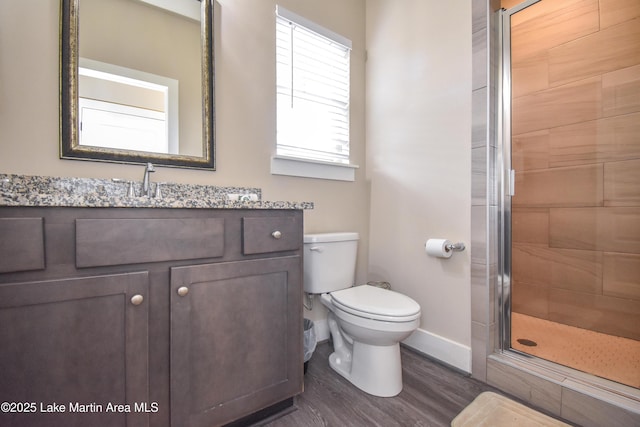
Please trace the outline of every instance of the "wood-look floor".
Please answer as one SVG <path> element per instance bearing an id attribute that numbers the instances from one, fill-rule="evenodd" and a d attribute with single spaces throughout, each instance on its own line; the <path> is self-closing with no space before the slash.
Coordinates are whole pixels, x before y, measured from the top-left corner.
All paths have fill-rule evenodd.
<path id="1" fill-rule="evenodd" d="M 311 359 L 305 377 L 305 391 L 297 397 L 295 402 L 296 410 L 266 424 L 270 427 L 284 427 L 349 426 L 360 427 L 379 426 L 383 427 L 402 426 L 449 426 L 453 418 L 471 402 L 479 394 L 484 391 L 501 392 L 483 383 L 431 360 L 405 347 L 401 351 L 404 387 L 402 392 L 394 398 L 381 398 L 369 395 L 361 391 L 332 370 L 328 364 L 328 357 L 332 349 L 331 343 L 323 343 L 318 346 Z"/>

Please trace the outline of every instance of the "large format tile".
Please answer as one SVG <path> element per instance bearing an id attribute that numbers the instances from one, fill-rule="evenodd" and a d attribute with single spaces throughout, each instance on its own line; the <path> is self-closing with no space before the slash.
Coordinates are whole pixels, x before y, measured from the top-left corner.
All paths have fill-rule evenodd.
<path id="1" fill-rule="evenodd" d="M 530 372 L 526 372 L 522 370 L 504 363 L 498 362 L 490 357 L 487 366 L 487 379 L 489 384 L 497 388 L 520 398 L 538 407 L 542 408 L 552 414 L 560 414 L 561 408 L 561 389 L 560 382 L 564 379 L 561 377 L 556 378 L 556 382 L 552 382 L 540 376 Z"/>
<path id="2" fill-rule="evenodd" d="M 512 206 L 517 207 L 547 207 L 560 206 L 564 207 L 573 206 L 603 206 L 603 169 L 601 164 L 521 172 L 516 171 L 515 188 L 515 195 L 512 200 Z"/>
<path id="3" fill-rule="evenodd" d="M 490 356 L 488 361 L 489 373 L 488 377 L 491 384 L 499 384 L 518 392 L 521 399 L 530 404 L 538 401 L 546 396 L 550 401 L 550 412 L 580 426 L 588 426 L 627 427 L 640 425 L 640 413 L 636 390 L 626 387 L 620 387 L 629 391 L 622 391 L 617 387 L 614 392 L 610 387 L 602 388 L 580 381 L 575 381 L 560 373 L 555 369 L 550 369 L 548 364 L 541 364 L 535 359 L 526 358 L 510 355 L 495 354 Z M 573 374 L 579 377 L 583 377 L 578 374 Z"/>
<path id="4" fill-rule="evenodd" d="M 549 79 L 551 86 L 561 85 L 581 79 L 603 74 L 612 71 L 632 66 L 640 63 L 640 17 L 573 40 L 573 41 L 554 48 L 549 51 Z"/>
<path id="5" fill-rule="evenodd" d="M 575 390 L 574 388 L 563 387 L 562 392 L 562 406 L 561 415 L 570 419 L 584 427 L 621 427 L 636 426 L 640 425 L 640 414 L 607 403 L 601 399 Z M 575 388 L 579 388 L 581 384 L 576 384 Z"/>
<path id="6" fill-rule="evenodd" d="M 640 111 L 640 65 L 636 65 L 631 67 L 620 69 L 603 75 L 602 80 L 602 99 L 603 116 L 607 117 L 632 113 Z M 640 25 L 640 19 L 636 22 Z M 637 49 L 640 50 L 640 42 Z"/>
<path id="7" fill-rule="evenodd" d="M 529 208 L 523 209 L 515 207 L 512 211 L 511 223 L 512 243 L 523 243 L 548 245 L 549 239 L 549 208 Z"/>
<path id="8" fill-rule="evenodd" d="M 487 86 L 488 82 L 488 50 L 487 48 L 488 44 L 487 37 L 488 35 L 486 27 L 473 32 L 472 37 L 472 91 Z"/>
<path id="9" fill-rule="evenodd" d="M 550 246 L 556 248 L 579 249 L 640 254 L 640 207 L 596 207 L 592 208 L 550 208 Z"/>
<path id="10" fill-rule="evenodd" d="M 632 299 L 640 302 L 640 255 L 625 254 L 610 252 L 604 253 L 603 282 L 603 291 L 604 295 Z"/>
<path id="11" fill-rule="evenodd" d="M 541 91 L 514 99 L 512 104 L 512 133 L 515 135 L 598 119 L 601 115 L 601 77 L 597 76 Z"/>
<path id="12" fill-rule="evenodd" d="M 600 8 L 600 23 L 601 29 L 624 22 L 637 17 L 640 17 L 640 3 L 636 0 L 599 0 Z"/>
<path id="13" fill-rule="evenodd" d="M 620 116 L 605 118 L 554 128 L 549 131 L 549 145 L 550 149 L 548 162 L 550 167 L 557 167 L 589 164 L 602 162 L 626 160 L 640 157 L 640 113 L 633 113 Z"/>
<path id="14" fill-rule="evenodd" d="M 543 90 L 549 88 L 548 65 L 548 56 L 547 51 L 542 51 L 537 54 L 522 58 L 516 61 L 512 61 L 511 66 L 512 90 L 512 97 L 515 98 L 525 95 Z"/>
<path id="15" fill-rule="evenodd" d="M 520 313 L 544 319 L 549 319 L 549 287 L 544 284 L 534 284 L 513 280 L 511 287 L 511 311 Z"/>
<path id="16" fill-rule="evenodd" d="M 590 294 L 550 288 L 549 320 L 590 330 L 637 340 L 640 340 L 640 306 L 637 300 L 632 300 L 621 298 Z"/>
<path id="17" fill-rule="evenodd" d="M 512 138 L 511 155 L 512 169 L 519 171 L 541 169 L 545 169 L 549 168 L 550 132 L 547 128 L 546 129 L 529 133 L 514 135 Z"/>
<path id="18" fill-rule="evenodd" d="M 474 263 L 485 264 L 487 260 L 487 216 L 488 206 L 471 206 L 471 246 L 470 250 L 471 254 L 471 262 Z"/>
<path id="19" fill-rule="evenodd" d="M 482 30 L 487 31 L 487 25 L 488 7 L 489 5 L 487 0 L 472 0 L 472 30 L 474 33 Z"/>
<path id="20" fill-rule="evenodd" d="M 471 284 L 470 288 L 471 294 L 471 318 L 472 322 L 478 322 L 485 325 L 489 323 L 489 318 L 487 301 L 489 297 L 489 287 L 487 281 L 487 277 L 488 273 L 486 264 L 471 263 Z"/>
<path id="21" fill-rule="evenodd" d="M 605 163 L 604 166 L 604 202 L 605 206 L 640 206 L 640 159 L 626 161 Z"/>
<path id="22" fill-rule="evenodd" d="M 526 283 L 593 294 L 602 294 L 603 268 L 603 257 L 602 252 L 594 251 L 549 248 L 543 245 L 521 244 L 513 244 L 512 249 L 513 275 L 514 280 Z"/>
<path id="23" fill-rule="evenodd" d="M 487 154 L 488 146 L 480 146 L 472 149 L 471 157 L 472 159 L 472 176 L 471 189 L 472 205 L 487 205 Z"/>
<path id="24" fill-rule="evenodd" d="M 487 338 L 490 332 L 489 326 L 483 323 L 472 321 L 471 326 L 472 372 L 472 377 L 481 381 L 486 382 L 487 368 L 487 357 L 488 353 L 487 344 Z"/>
<path id="25" fill-rule="evenodd" d="M 598 0 L 566 0 L 562 2 L 554 1 L 542 1 L 514 15 L 512 19 L 512 43 L 513 59 L 516 61 L 522 58 L 534 55 L 540 52 L 598 31 L 599 27 Z"/>
<path id="26" fill-rule="evenodd" d="M 487 87 L 483 87 L 476 90 L 472 91 L 472 127 L 471 131 L 472 137 L 472 148 L 482 147 L 488 145 L 487 140 L 487 121 L 488 123 L 487 108 Z"/>

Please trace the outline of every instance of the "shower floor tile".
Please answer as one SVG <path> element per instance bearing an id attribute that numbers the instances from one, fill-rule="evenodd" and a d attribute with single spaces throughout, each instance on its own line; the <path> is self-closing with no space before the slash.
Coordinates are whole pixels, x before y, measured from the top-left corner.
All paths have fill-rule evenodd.
<path id="1" fill-rule="evenodd" d="M 522 352 L 630 386 L 640 388 L 640 341 L 604 334 L 549 321 L 517 313 L 512 313 L 512 348 Z"/>

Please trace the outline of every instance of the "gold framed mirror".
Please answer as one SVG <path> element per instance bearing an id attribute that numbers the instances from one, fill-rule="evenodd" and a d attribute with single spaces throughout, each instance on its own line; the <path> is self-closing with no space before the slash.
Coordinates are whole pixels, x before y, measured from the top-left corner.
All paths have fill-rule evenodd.
<path id="1" fill-rule="evenodd" d="M 166 166 L 215 170 L 213 0 L 184 0 L 168 2 L 161 0 L 60 0 L 60 158 L 126 163 L 152 163 Z M 166 10 L 184 3 L 185 9 Z"/>

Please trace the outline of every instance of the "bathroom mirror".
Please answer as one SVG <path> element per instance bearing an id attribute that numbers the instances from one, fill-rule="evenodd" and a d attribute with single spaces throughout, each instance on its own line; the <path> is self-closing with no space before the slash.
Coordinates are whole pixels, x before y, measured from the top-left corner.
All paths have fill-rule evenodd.
<path id="1" fill-rule="evenodd" d="M 214 66 L 213 43 L 213 0 L 73 0 L 61 0 L 60 23 L 60 158 L 128 163 L 148 163 L 177 167 L 215 169 L 214 147 Z"/>

